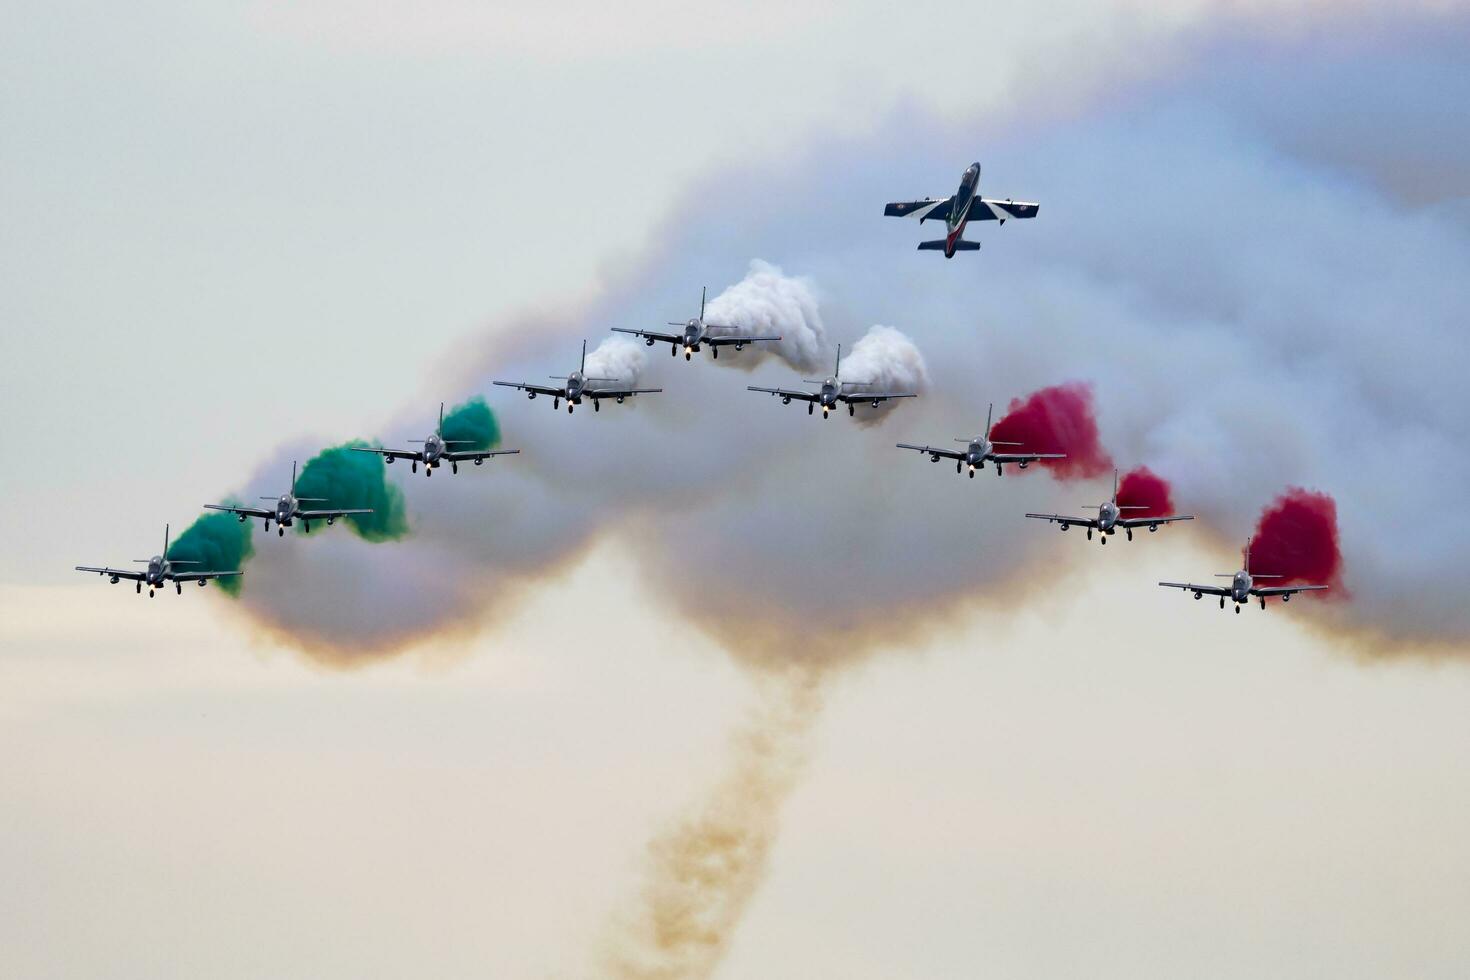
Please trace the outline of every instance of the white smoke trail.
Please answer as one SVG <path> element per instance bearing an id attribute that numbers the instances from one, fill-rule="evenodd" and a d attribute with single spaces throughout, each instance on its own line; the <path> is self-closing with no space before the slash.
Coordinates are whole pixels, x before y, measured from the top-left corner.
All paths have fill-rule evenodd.
<path id="1" fill-rule="evenodd" d="M 781 341 L 756 345 L 751 349 L 771 352 L 799 371 L 811 371 L 821 365 L 830 346 L 820 314 L 816 292 L 810 279 L 786 276 L 779 267 L 760 260 L 753 260 L 745 277 L 709 301 L 706 310 L 706 322 L 736 326 L 741 336 L 782 336 Z M 758 358 L 732 359 L 721 359 L 720 364 L 752 368 L 758 363 Z"/>
<path id="2" fill-rule="evenodd" d="M 912 340 L 895 328 L 879 325 L 872 327 L 852 348 L 841 364 L 841 380 L 855 386 L 848 390 L 859 395 L 864 391 L 902 393 L 921 393 L 929 387 L 929 375 L 923 356 Z M 854 406 L 855 416 L 861 425 L 875 425 L 907 399 L 893 399 L 876 403 L 858 403 Z"/>

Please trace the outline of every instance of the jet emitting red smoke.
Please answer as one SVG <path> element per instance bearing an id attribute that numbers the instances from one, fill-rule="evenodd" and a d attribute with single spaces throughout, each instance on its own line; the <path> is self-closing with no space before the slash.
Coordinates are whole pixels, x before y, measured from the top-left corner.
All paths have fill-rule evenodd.
<path id="1" fill-rule="evenodd" d="M 1169 516 L 1174 513 L 1170 486 L 1168 482 L 1145 466 L 1140 466 L 1122 476 L 1117 492 L 1117 503 L 1124 508 L 1145 508 L 1141 510 L 1130 509 L 1125 517 L 1156 517 Z"/>
<path id="2" fill-rule="evenodd" d="M 1335 501 L 1330 495 L 1298 488 L 1290 488 L 1262 512 L 1251 542 L 1251 573 L 1283 576 L 1277 584 L 1311 583 L 1333 585 L 1327 596 L 1341 598 L 1345 595 L 1340 586 L 1342 566 Z"/>
<path id="3" fill-rule="evenodd" d="M 1111 458 L 1102 447 L 1093 408 L 1092 388 L 1088 383 L 1070 382 L 1036 391 L 1024 400 L 1013 399 L 1006 413 L 992 428 L 991 438 L 998 441 L 1018 443 L 1017 447 L 1003 447 L 1006 451 L 1054 453 L 1066 453 L 1065 459 L 1040 460 L 1037 464 L 1046 467 L 1060 479 L 1097 477 L 1112 468 Z"/>

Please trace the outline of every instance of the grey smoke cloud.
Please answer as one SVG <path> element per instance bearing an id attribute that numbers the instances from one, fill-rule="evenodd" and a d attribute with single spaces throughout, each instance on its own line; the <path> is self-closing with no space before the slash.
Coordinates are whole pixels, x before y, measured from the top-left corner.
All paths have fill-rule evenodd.
<path id="1" fill-rule="evenodd" d="M 487 379 L 565 373 L 565 350 L 610 326 L 671 320 L 700 282 L 725 283 L 708 312 L 791 333 L 792 347 L 713 360 L 648 359 L 639 380 L 666 393 L 574 417 L 496 390 L 490 400 L 519 458 L 427 487 L 406 483 L 414 531 L 405 542 L 373 546 L 342 536 L 259 552 L 241 605 L 255 619 L 341 659 L 390 652 L 447 629 L 471 629 L 492 619 L 524 589 L 606 537 L 636 553 L 654 594 L 753 658 L 796 656 L 786 637 L 800 631 L 805 654 L 830 656 L 894 644 L 976 601 L 1020 602 L 1037 569 L 1092 556 L 1020 518 L 1028 510 L 1076 507 L 1078 491 L 1034 472 L 962 482 L 898 456 L 892 443 L 979 430 L 986 405 L 1069 379 L 1093 383 L 1104 444 L 1122 465 L 1146 464 L 1173 482 L 1176 502 L 1231 556 L 1261 507 L 1288 485 L 1325 490 L 1337 499 L 1351 602 L 1293 604 L 1291 612 L 1361 635 L 1465 648 L 1470 616 L 1458 593 L 1470 526 L 1443 516 L 1470 482 L 1470 408 L 1459 377 L 1469 354 L 1468 226 L 1435 208 L 1414 208 L 1393 182 L 1370 182 L 1319 144 L 1299 154 L 1280 139 L 1281 121 L 1314 111 L 1290 94 L 1301 73 L 1330 79 L 1335 69 L 1301 48 L 1252 65 L 1284 94 L 1266 122 L 1255 104 L 1222 91 L 1208 59 L 1166 88 L 1130 90 L 1063 119 L 979 120 L 961 127 L 906 116 L 904 142 L 832 144 L 777 181 L 728 173 L 695 193 L 703 212 L 721 215 L 720 236 L 671 222 L 662 250 L 585 314 L 560 320 L 528 314 L 535 342 L 486 339 L 495 361 L 470 391 L 488 392 Z M 876 323 L 893 324 L 924 357 L 891 357 L 882 369 L 927 385 L 926 395 L 864 427 L 842 413 L 827 423 L 743 389 L 746 382 L 790 386 L 794 365 L 821 366 L 839 341 L 853 345 L 845 371 L 865 370 L 856 343 Z M 966 162 L 983 161 L 982 189 L 1042 202 L 1036 221 L 971 226 L 983 250 L 949 261 L 914 251 L 918 229 L 880 216 L 883 201 L 946 192 Z M 1421 76 L 1388 60 L 1379 83 L 1411 102 Z M 1394 172 L 1394 132 L 1385 133 L 1375 167 Z M 1139 603 L 1163 601 L 1141 582 Z"/>

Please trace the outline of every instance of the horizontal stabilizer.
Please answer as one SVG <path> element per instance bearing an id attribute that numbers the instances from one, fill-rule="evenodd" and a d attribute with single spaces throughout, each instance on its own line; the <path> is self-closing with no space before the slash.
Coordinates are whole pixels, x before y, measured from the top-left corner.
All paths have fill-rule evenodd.
<path id="1" fill-rule="evenodd" d="M 920 250 L 946 250 L 946 241 L 942 239 L 922 242 L 916 247 Z M 954 251 L 971 251 L 980 249 L 980 242 L 962 240 L 955 243 Z"/>

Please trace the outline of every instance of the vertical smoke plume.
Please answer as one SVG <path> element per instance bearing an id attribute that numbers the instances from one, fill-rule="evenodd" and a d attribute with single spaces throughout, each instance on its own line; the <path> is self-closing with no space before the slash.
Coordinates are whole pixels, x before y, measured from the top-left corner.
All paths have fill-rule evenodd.
<path id="1" fill-rule="evenodd" d="M 615 336 L 604 340 L 598 347 L 588 353 L 584 372 L 588 378 L 606 378 L 630 385 L 637 384 L 648 362 L 645 346 L 624 336 Z"/>
<path id="2" fill-rule="evenodd" d="M 649 842 L 647 871 L 639 897 L 611 923 L 602 958 L 602 972 L 614 980 L 701 980 L 710 976 L 726 952 L 745 909 L 764 878 L 778 827 L 780 810 L 801 773 L 806 758 L 806 740 L 820 707 L 819 674 L 809 670 L 793 670 L 759 677 L 761 700 L 731 742 L 727 771 L 710 792 L 688 814 Z"/>
<path id="3" fill-rule="evenodd" d="M 829 348 L 825 328 L 818 309 L 818 299 L 812 284 L 807 278 L 786 276 L 779 267 L 758 259 L 751 261 L 746 278 L 726 289 L 707 303 L 705 318 L 708 323 L 736 326 L 741 336 L 782 336 L 782 341 L 754 345 L 757 356 L 721 359 L 719 364 L 751 369 L 760 362 L 759 351 L 768 351 L 800 371 L 814 371 L 822 366 Z"/>
<path id="4" fill-rule="evenodd" d="M 1019 443 L 1018 451 L 1046 453 L 1066 453 L 1065 458 L 1038 461 L 1058 479 L 1097 477 L 1111 469 L 1112 459 L 1102 447 L 1094 411 L 1092 387 L 1087 383 L 1073 382 L 1038 390 L 1024 399 L 1013 399 L 1005 415 L 992 428 L 992 438 L 998 441 Z"/>
<path id="5" fill-rule="evenodd" d="M 847 390 L 859 396 L 863 391 L 921 393 L 929 387 L 929 375 L 923 356 L 910 338 L 895 328 L 875 324 L 853 347 L 841 363 L 841 381 L 861 385 Z M 876 404 L 859 402 L 854 404 L 854 415 L 859 425 L 875 425 L 907 399 L 894 399 Z"/>
<path id="6" fill-rule="evenodd" d="M 1118 488 L 1117 501 L 1120 507 L 1144 509 L 1130 509 L 1126 517 L 1152 517 L 1169 516 L 1175 512 L 1169 483 L 1144 465 L 1122 475 Z"/>
<path id="7" fill-rule="evenodd" d="M 347 516 L 342 519 L 363 539 L 374 542 L 388 541 L 401 537 L 409 530 L 402 491 L 387 481 L 383 460 L 378 454 L 354 452 L 352 447 L 367 446 L 365 442 L 357 440 L 325 450 L 307 462 L 296 481 L 296 495 L 301 498 L 316 498 L 321 502 L 304 504 L 303 509 L 354 508 L 370 508 L 373 513 Z"/>
<path id="8" fill-rule="evenodd" d="M 252 536 L 253 521 L 242 522 L 233 515 L 221 512 L 211 512 L 199 518 L 172 543 L 167 556 L 171 560 L 193 562 L 189 570 L 208 571 L 239 571 L 253 552 Z M 226 595 L 239 597 L 243 575 L 216 579 L 216 583 Z"/>
<path id="9" fill-rule="evenodd" d="M 1336 503 L 1330 495 L 1291 487 L 1263 512 L 1257 524 L 1251 543 L 1251 572 L 1282 576 L 1282 580 L 1270 584 L 1326 584 L 1334 586 L 1326 597 L 1345 598 L 1341 585 L 1342 560 L 1339 544 Z"/>
<path id="10" fill-rule="evenodd" d="M 441 434 L 444 439 L 454 444 L 451 448 L 456 451 L 477 451 L 491 449 L 500 443 L 501 435 L 497 419 L 483 397 L 477 395 L 450 410 L 443 419 Z"/>

